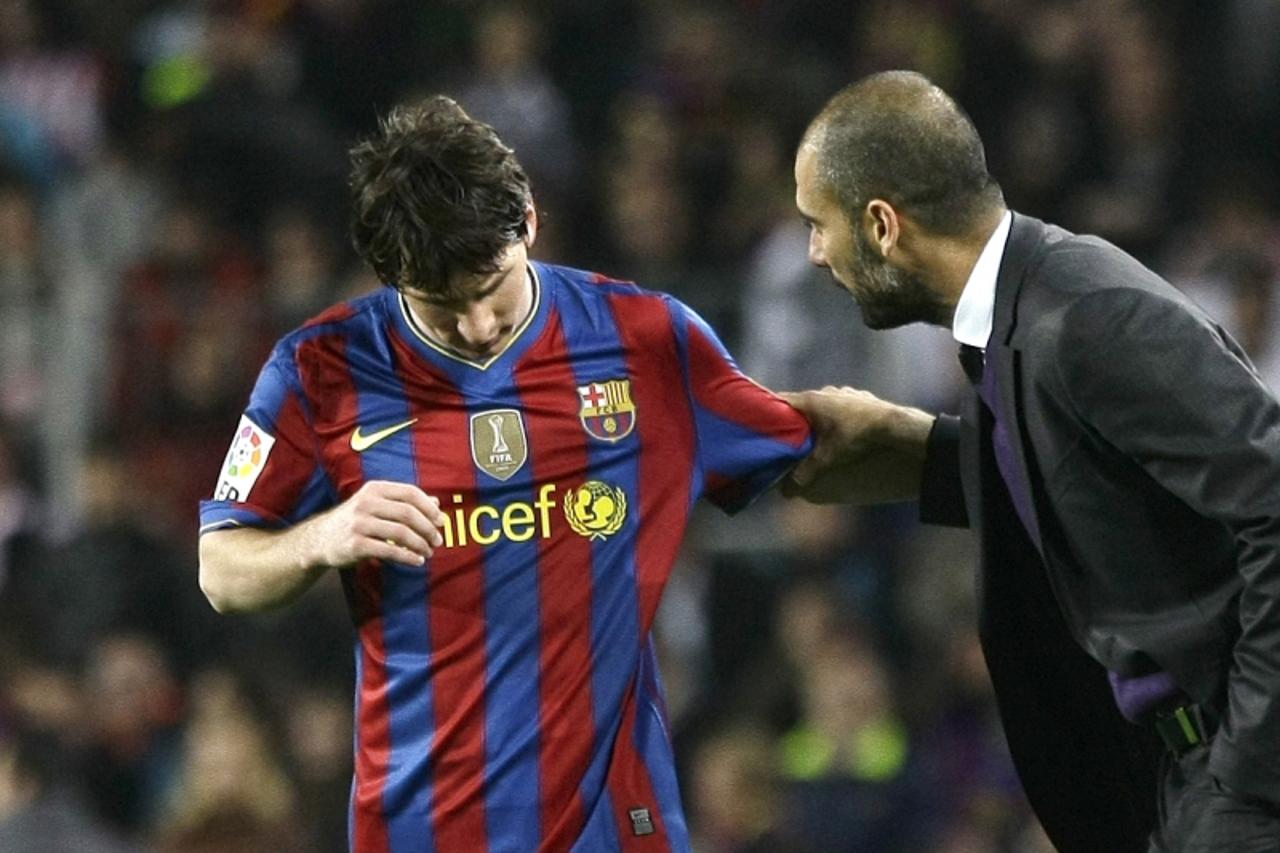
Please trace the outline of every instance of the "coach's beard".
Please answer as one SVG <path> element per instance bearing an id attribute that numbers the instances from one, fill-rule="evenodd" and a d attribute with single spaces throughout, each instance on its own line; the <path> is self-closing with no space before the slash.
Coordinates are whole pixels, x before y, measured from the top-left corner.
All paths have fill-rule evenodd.
<path id="1" fill-rule="evenodd" d="M 922 322 L 942 326 L 950 325 L 953 309 L 916 274 L 893 267 L 872 248 L 869 240 L 858 230 L 854 230 L 857 249 L 853 261 L 854 287 L 853 294 L 859 306 L 865 326 L 877 330 L 895 328 L 917 322 Z"/>

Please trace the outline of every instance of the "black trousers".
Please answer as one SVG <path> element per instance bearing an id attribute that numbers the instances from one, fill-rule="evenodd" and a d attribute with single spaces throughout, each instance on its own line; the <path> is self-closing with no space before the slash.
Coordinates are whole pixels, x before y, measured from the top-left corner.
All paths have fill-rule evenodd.
<path id="1" fill-rule="evenodd" d="M 1178 758 L 1167 752 L 1162 759 L 1157 828 L 1152 836 L 1149 853 L 1280 853 L 1280 805 L 1257 801 L 1223 788 L 1208 772 L 1209 747 L 1203 746 L 1190 750 Z"/>

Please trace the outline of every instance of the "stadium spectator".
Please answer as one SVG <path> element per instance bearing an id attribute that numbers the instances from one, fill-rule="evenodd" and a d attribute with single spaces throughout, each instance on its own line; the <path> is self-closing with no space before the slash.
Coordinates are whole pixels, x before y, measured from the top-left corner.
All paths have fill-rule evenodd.
<path id="1" fill-rule="evenodd" d="M 41 236 L 36 199 L 32 191 L 18 184 L 0 185 L 0 419 L 19 427 L 28 435 L 34 433 L 47 405 L 48 388 L 43 368 L 54 352 L 49 345 L 54 327 L 51 299 L 51 277 Z"/>
<path id="2" fill-rule="evenodd" d="M 225 446 L 224 423 L 242 404 L 242 389 L 270 344 L 258 265 L 243 244 L 220 228 L 217 209 L 186 200 L 172 204 L 157 224 L 156 243 L 152 251 L 126 273 L 114 318 L 116 349 L 110 411 L 111 422 L 149 506 L 147 511 L 157 525 L 175 529 L 187 523 L 188 515 L 174 512 L 182 498 L 196 499 L 207 490 L 207 478 L 215 474 Z"/>
<path id="3" fill-rule="evenodd" d="M 305 209 L 292 205 L 280 205 L 268 216 L 264 232 L 264 270 L 261 288 L 268 316 L 265 324 L 269 336 L 274 338 L 296 327 L 334 300 L 338 290 L 338 268 L 333 236 Z"/>
<path id="4" fill-rule="evenodd" d="M 116 438 L 103 436 L 94 443 L 82 467 L 77 488 L 84 505 L 82 521 L 68 537 L 46 544 L 34 569 L 37 594 L 28 596 L 30 609 L 39 618 L 40 657 L 68 671 L 79 671 L 91 659 L 103 638 L 117 633 L 135 633 L 154 638 L 181 672 L 215 651 L 210 647 L 212 618 L 190 582 L 191 563 L 181 558 L 148 512 L 150 506 L 133 474 L 131 461 Z"/>
<path id="5" fill-rule="evenodd" d="M 317 853 L 342 853 L 346 851 L 347 807 L 351 785 L 350 762 L 350 742 L 352 727 L 351 702 L 344 685 L 331 688 L 314 683 L 301 683 L 285 692 L 276 704 L 284 706 L 283 710 L 288 762 L 297 785 L 302 825 L 307 827 Z"/>
<path id="6" fill-rule="evenodd" d="M 728 723 L 709 734 L 698 748 L 693 760 L 691 800 L 696 824 L 699 828 L 694 848 L 707 853 L 804 853 L 808 850 L 816 850 L 783 837 L 780 825 L 783 815 L 774 739 L 767 730 L 747 724 Z"/>
<path id="7" fill-rule="evenodd" d="M 621 163 L 608 178 L 611 188 L 604 216 L 614 237 L 610 248 L 619 265 L 638 280 L 651 282 L 684 301 L 720 329 L 734 318 L 724 297 L 727 283 L 721 278 L 708 273 L 696 257 L 695 213 L 687 196 L 687 190 L 669 173 L 643 174 Z"/>
<path id="8" fill-rule="evenodd" d="M 450 88 L 474 116 L 492 126 L 521 159 L 534 186 L 538 187 L 540 209 L 568 231 L 571 227 L 569 204 L 575 204 L 574 191 L 578 183 L 578 144 L 571 127 L 571 111 L 566 98 L 545 67 L 542 58 L 545 45 L 544 26 L 533 6 L 515 3 L 499 3 L 484 7 L 473 26 L 471 71 Z M 559 241 L 573 238 L 571 234 L 557 236 L 557 246 L 565 245 Z"/>
<path id="9" fill-rule="evenodd" d="M 151 822 L 158 850 L 176 853 L 254 850 L 305 853 L 314 849 L 309 827 L 300 824 L 297 793 L 278 758 L 278 742 L 255 710 L 234 676 L 224 671 L 209 670 L 195 678 L 189 691 L 190 710 L 183 735 L 181 770 L 163 814 Z"/>
<path id="10" fill-rule="evenodd" d="M 1274 391 L 1280 390 L 1280 219 L 1266 204 L 1272 196 L 1269 186 L 1256 177 L 1258 171 L 1247 163 L 1224 164 L 1203 202 L 1196 228 L 1182 228 L 1171 236 L 1163 260 L 1172 281 L 1222 323 L 1246 350 L 1266 383 Z"/>
<path id="11" fill-rule="evenodd" d="M 917 726 L 917 740 L 922 778 L 926 780 L 933 830 L 943 850 L 962 849 L 961 838 L 977 850 L 996 850 L 1006 846 L 1033 820 L 1008 753 L 995 706 L 979 640 L 971 619 L 954 628 L 944 642 L 920 655 L 931 664 L 914 672 L 915 702 L 927 701 L 923 693 L 933 699 Z"/>
<path id="12" fill-rule="evenodd" d="M 264 215 L 283 197 L 331 209 L 342 204 L 342 142 L 331 118 L 304 98 L 298 88 L 303 77 L 298 47 L 290 40 L 285 16 L 290 4 L 219 2 L 164 5 L 155 8 L 141 29 L 144 35 L 143 97 L 165 121 L 156 123 L 170 140 L 167 153 L 171 166 L 182 175 L 186 194 L 197 194 L 244 227 L 261 229 Z"/>
<path id="13" fill-rule="evenodd" d="M 1097 97 L 1097 150 L 1099 154 L 1077 189 L 1065 199 L 1066 215 L 1083 232 L 1108 234 L 1140 257 L 1151 257 L 1161 247 L 1161 237 L 1174 217 L 1181 213 L 1187 200 L 1175 196 L 1178 186 L 1171 177 L 1185 167 L 1181 131 L 1178 68 L 1165 54 L 1175 48 L 1162 30 L 1160 16 L 1132 4 L 1118 4 L 1091 24 L 1098 57 L 1100 91 Z"/>
<path id="14" fill-rule="evenodd" d="M 139 263 L 149 247 L 162 210 L 166 175 L 136 142 L 159 136 L 131 126 L 130 130 L 112 139 L 105 154 L 72 179 L 62 183 L 51 199 L 43 222 L 53 286 L 48 297 L 53 315 L 46 348 L 51 351 L 44 367 L 46 394 L 39 439 L 42 464 L 52 507 L 51 534 L 64 535 L 78 523 L 83 507 L 76 483 L 93 438 L 114 420 L 113 395 L 101 392 L 113 383 L 115 363 L 123 357 L 114 324 L 103 319 L 116 316 L 125 286 L 125 271 Z"/>
<path id="15" fill-rule="evenodd" d="M 868 638 L 856 631 L 836 631 L 821 638 L 812 654 L 801 663 L 799 683 L 800 715 L 795 725 L 782 735 L 778 745 L 786 837 L 795 837 L 810 849 L 846 853 L 913 851 L 920 849 L 931 828 L 917 817 L 922 787 L 919 762 L 909 731 L 896 708 L 889 670 Z"/>
<path id="16" fill-rule="evenodd" d="M 66 763 L 58 744 L 46 734 L 33 731 L 12 720 L 0 719 L 0 848 L 9 853 L 48 853 L 52 851 L 82 851 L 86 853 L 130 853 L 134 850 L 100 825 L 65 783 L 69 776 L 61 766 Z"/>
<path id="17" fill-rule="evenodd" d="M 89 163 L 99 153 L 105 134 L 103 107 L 105 82 L 102 68 L 89 51 L 79 44 L 66 48 L 54 47 L 47 6 L 24 0 L 8 0 L 0 6 L 0 148 L 8 154 L 11 166 L 19 170 L 28 181 L 44 190 L 51 189 L 56 181 Z"/>
<path id="18" fill-rule="evenodd" d="M 80 777 L 96 813 L 115 830 L 130 834 L 143 834 L 158 823 L 175 792 L 182 767 L 183 694 L 161 647 L 144 635 L 121 633 L 103 637 L 87 663 L 83 678 L 84 714 L 83 747 L 78 761 Z"/>
<path id="19" fill-rule="evenodd" d="M 6 621 L 14 631 L 10 636 L 26 635 L 24 639 L 35 641 L 35 635 L 27 633 L 39 622 L 33 624 L 28 608 L 36 602 L 38 579 L 34 577 L 43 544 L 40 530 L 43 513 L 38 491 L 33 486 L 29 474 L 22 469 L 22 443 L 16 438 L 16 431 L 0 420 L 0 614 L 10 616 Z"/>
<path id="20" fill-rule="evenodd" d="M 277 6 L 287 9 L 287 31 L 297 49 L 300 62 L 299 89 L 305 99 L 324 111 L 344 140 L 369 129 L 376 117 L 402 98 L 406 89 L 463 65 L 469 33 L 480 7 L 446 3 L 421 4 L 415 0 L 307 0 Z"/>

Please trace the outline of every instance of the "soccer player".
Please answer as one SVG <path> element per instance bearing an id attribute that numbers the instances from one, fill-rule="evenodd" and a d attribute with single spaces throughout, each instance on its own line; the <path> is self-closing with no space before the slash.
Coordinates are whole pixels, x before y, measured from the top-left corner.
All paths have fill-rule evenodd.
<path id="1" fill-rule="evenodd" d="M 390 113 L 376 136 L 352 149 L 353 235 L 358 251 L 388 285 L 379 292 L 330 309 L 280 341 L 260 375 L 225 462 L 213 499 L 201 505 L 200 581 L 218 611 L 256 610 L 288 602 L 330 569 L 339 569 L 357 629 L 355 778 L 350 809 L 350 842 L 356 851 L 660 851 L 689 849 L 649 630 L 695 499 L 703 495 L 732 512 L 780 478 L 811 447 L 807 422 L 781 400 L 743 376 L 708 327 L 677 300 L 597 275 L 528 260 L 538 227 L 529 182 L 510 148 L 448 98 L 438 97 Z"/>

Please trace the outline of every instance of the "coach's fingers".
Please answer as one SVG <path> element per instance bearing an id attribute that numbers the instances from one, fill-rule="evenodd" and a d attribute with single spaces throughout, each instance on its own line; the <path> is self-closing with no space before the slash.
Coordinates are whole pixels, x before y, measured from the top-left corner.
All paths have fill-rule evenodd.
<path id="1" fill-rule="evenodd" d="M 808 398 L 815 392 L 807 391 L 780 391 L 776 394 L 794 408 L 804 412 L 807 407 Z"/>

